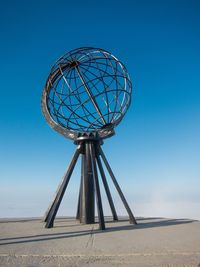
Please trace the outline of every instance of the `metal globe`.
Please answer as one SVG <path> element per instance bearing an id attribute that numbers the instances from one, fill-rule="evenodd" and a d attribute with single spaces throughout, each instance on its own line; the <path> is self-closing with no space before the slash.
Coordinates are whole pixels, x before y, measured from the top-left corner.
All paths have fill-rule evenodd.
<path id="1" fill-rule="evenodd" d="M 42 107 L 43 113 L 48 123 L 57 131 L 67 137 L 74 140 L 80 135 L 89 134 L 98 134 L 99 137 L 104 138 L 109 137 L 113 132 L 114 127 L 119 124 L 126 112 L 130 104 L 131 100 L 132 85 L 127 71 L 125 67 L 117 58 L 107 51 L 97 48 L 84 47 L 72 50 L 61 57 L 52 68 L 48 77 L 42 96 Z"/>

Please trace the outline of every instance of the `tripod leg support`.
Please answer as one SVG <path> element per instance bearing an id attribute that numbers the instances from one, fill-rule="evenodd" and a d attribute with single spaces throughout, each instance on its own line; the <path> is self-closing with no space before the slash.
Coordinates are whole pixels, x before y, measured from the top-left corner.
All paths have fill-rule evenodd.
<path id="1" fill-rule="evenodd" d="M 111 210 L 113 216 L 113 220 L 117 221 L 118 219 L 118 218 L 115 208 L 111 194 L 109 188 L 103 168 L 100 157 L 98 153 L 97 151 L 96 156 L 98 166 L 101 176 L 105 190 Z"/>
<path id="2" fill-rule="evenodd" d="M 137 224 L 136 220 L 127 202 L 119 185 L 116 179 L 108 162 L 100 146 L 99 148 L 99 152 L 107 169 L 114 184 L 124 205 L 126 209 L 129 216 L 129 219 L 130 223 L 135 224 Z"/>
<path id="3" fill-rule="evenodd" d="M 94 180 L 96 196 L 97 206 L 98 215 L 99 219 L 99 226 L 100 230 L 105 230 L 105 226 L 103 210 L 101 198 L 100 189 L 99 185 L 97 169 L 96 162 L 96 157 L 95 148 L 93 143 L 90 143 L 89 146 L 91 157 L 92 168 Z"/>
<path id="4" fill-rule="evenodd" d="M 82 157 L 81 166 L 81 180 L 80 184 L 79 195 L 77 209 L 76 219 L 80 221 L 81 221 L 82 214 L 81 207 L 82 194 L 83 190 L 82 188 L 83 184 L 84 170 L 84 159 L 85 155 L 83 154 L 80 156 Z"/>
<path id="5" fill-rule="evenodd" d="M 62 184 L 60 186 L 57 193 L 55 198 L 50 208 L 46 217 L 46 223 L 45 227 L 48 228 L 54 227 L 53 226 L 54 220 L 61 202 L 68 184 L 75 166 L 80 153 L 79 151 L 79 147 L 78 147 L 74 155 L 67 171 L 63 178 Z"/>

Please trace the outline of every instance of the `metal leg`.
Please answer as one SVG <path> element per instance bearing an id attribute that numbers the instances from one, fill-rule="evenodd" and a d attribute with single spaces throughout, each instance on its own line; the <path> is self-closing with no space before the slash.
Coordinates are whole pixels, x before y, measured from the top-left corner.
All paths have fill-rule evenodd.
<path id="1" fill-rule="evenodd" d="M 85 155 L 84 154 L 80 155 L 82 156 L 81 165 L 81 179 L 79 193 L 78 203 L 77 210 L 76 219 L 79 220 L 81 219 L 81 201 L 82 197 L 81 195 L 82 191 L 82 187 L 84 172 L 84 162 L 85 158 L 84 160 Z"/>
<path id="2" fill-rule="evenodd" d="M 99 184 L 98 177 L 96 162 L 95 157 L 95 150 L 94 145 L 95 144 L 91 143 L 89 145 L 91 157 L 92 168 L 94 180 L 95 186 L 96 197 L 97 203 L 98 212 L 99 222 L 99 227 L 101 230 L 105 230 L 105 225 L 103 211 L 101 197 Z"/>
<path id="3" fill-rule="evenodd" d="M 78 199 L 77 210 L 76 216 L 76 220 L 80 220 L 80 198 L 81 186 L 81 182 L 80 184 L 79 195 Z"/>
<path id="4" fill-rule="evenodd" d="M 118 220 L 118 218 L 114 205 L 113 201 L 109 188 L 103 168 L 100 157 L 98 153 L 96 153 L 97 164 L 98 164 L 99 169 L 102 179 L 106 193 L 110 206 L 112 212 L 113 218 L 113 220 Z"/>
<path id="5" fill-rule="evenodd" d="M 95 222 L 95 202 L 94 187 L 94 183 L 92 167 L 91 162 L 91 156 L 89 148 L 89 143 L 85 141 L 85 148 L 84 152 L 85 154 L 83 158 L 83 165 L 84 165 L 82 174 L 83 178 L 82 177 L 81 197 L 81 202 L 80 200 L 81 205 L 80 209 L 81 215 L 80 219 L 81 223 L 86 224 L 91 224 Z"/>
<path id="6" fill-rule="evenodd" d="M 129 219 L 130 223 L 137 224 L 136 220 L 126 200 L 116 179 L 108 162 L 100 146 L 99 148 L 99 152 L 109 173 L 116 188 L 125 207 L 128 213 L 129 217 Z"/>
<path id="7" fill-rule="evenodd" d="M 74 155 L 67 171 L 64 177 L 61 185 L 53 202 L 51 207 L 48 212 L 47 218 L 46 219 L 46 223 L 45 227 L 48 228 L 49 228 L 53 227 L 53 223 L 59 207 L 62 200 L 63 196 L 68 184 L 72 173 L 75 166 L 80 153 L 79 149 L 81 149 L 78 147 Z"/>
<path id="8" fill-rule="evenodd" d="M 65 177 L 67 172 L 66 172 L 63 177 L 57 189 L 53 198 L 53 200 L 50 204 L 44 216 L 44 217 L 43 221 L 46 222 L 48 217 L 49 217 L 50 212 L 56 200 L 56 198 L 59 193 L 62 189 L 64 183 Z"/>

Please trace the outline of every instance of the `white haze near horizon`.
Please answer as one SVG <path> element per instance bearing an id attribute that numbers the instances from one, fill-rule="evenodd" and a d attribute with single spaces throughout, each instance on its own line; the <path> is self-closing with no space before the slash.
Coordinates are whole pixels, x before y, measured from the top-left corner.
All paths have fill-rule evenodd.
<path id="1" fill-rule="evenodd" d="M 177 192 L 163 187 L 160 187 L 153 190 L 149 189 L 149 192 L 137 192 L 133 190 L 131 193 L 127 188 L 123 190 L 133 212 L 136 217 L 155 217 L 178 218 L 186 218 L 200 220 L 200 197 L 192 191 L 192 194 L 177 194 Z M 0 189 L 0 218 L 10 218 L 33 217 L 38 217 L 43 216 L 48 206 L 54 195 L 55 188 L 46 186 L 47 187 L 21 186 L 20 185 L 13 187 L 5 186 Z M 74 190 L 72 189 L 67 191 L 64 197 L 57 216 L 75 216 L 77 207 L 78 189 Z M 118 215 L 126 216 L 127 214 L 117 193 L 112 191 L 115 205 Z M 104 212 L 104 216 L 111 215 L 110 209 L 106 199 L 105 193 L 101 189 Z"/>

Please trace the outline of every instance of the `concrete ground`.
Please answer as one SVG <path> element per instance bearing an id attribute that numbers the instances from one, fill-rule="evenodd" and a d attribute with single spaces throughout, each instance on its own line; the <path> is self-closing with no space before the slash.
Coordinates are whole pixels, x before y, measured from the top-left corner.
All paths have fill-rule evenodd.
<path id="1" fill-rule="evenodd" d="M 54 229 L 44 229 L 44 223 L 39 219 L 26 219 L 0 220 L 0 266 L 6 267 L 17 266 L 21 267 L 60 266 L 92 266 L 96 267 L 105 266 L 135 266 L 139 267 L 176 266 L 200 266 L 200 222 L 186 219 L 141 218 L 138 218 L 138 225 L 130 225 L 127 218 L 122 217 L 119 222 L 111 222 L 110 218 L 106 218 L 106 225 L 107 229 L 103 231 L 98 230 L 98 224 L 92 225 L 80 225 L 74 218 L 60 218 L 56 220 Z"/>

